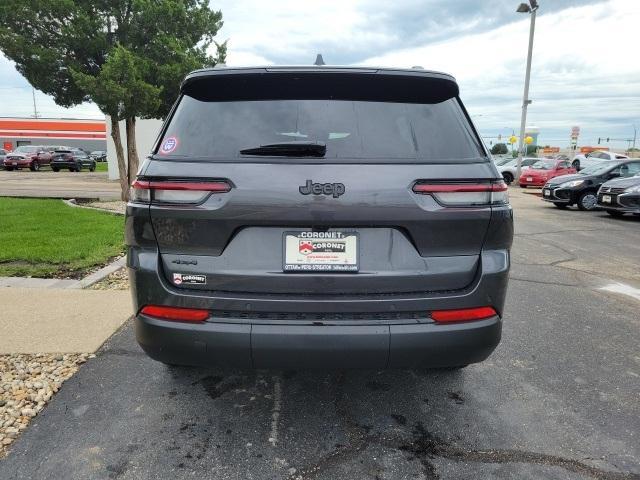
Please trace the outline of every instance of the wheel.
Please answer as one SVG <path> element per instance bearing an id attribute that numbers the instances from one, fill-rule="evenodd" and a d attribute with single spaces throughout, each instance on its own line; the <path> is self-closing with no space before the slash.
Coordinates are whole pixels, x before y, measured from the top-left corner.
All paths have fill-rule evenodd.
<path id="1" fill-rule="evenodd" d="M 30 168 L 31 171 L 39 171 L 40 167 L 39 162 L 35 160 L 33 160 L 29 168 Z"/>
<path id="2" fill-rule="evenodd" d="M 554 204 L 557 208 L 561 209 L 565 209 L 569 206 L 566 203 L 554 202 Z"/>
<path id="3" fill-rule="evenodd" d="M 521 184 L 520 183 L 520 188 L 527 188 L 527 185 Z"/>
<path id="4" fill-rule="evenodd" d="M 76 172 L 81 172 L 82 168 L 82 165 L 78 164 L 75 169 Z"/>
<path id="5" fill-rule="evenodd" d="M 514 178 L 512 174 L 508 172 L 504 172 L 503 174 L 503 178 L 506 184 L 510 185 L 513 182 Z"/>
<path id="6" fill-rule="evenodd" d="M 94 172 L 96 170 L 96 166 L 94 165 L 90 167 L 89 170 L 90 172 Z"/>
<path id="7" fill-rule="evenodd" d="M 13 171 L 14 168 L 12 167 L 5 167 L 5 170 L 8 171 Z"/>
<path id="8" fill-rule="evenodd" d="M 53 172 L 59 172 L 60 169 L 57 167 L 51 167 Z"/>
<path id="9" fill-rule="evenodd" d="M 579 160 L 574 160 L 572 163 L 572 167 L 578 171 L 580 170 L 580 164 Z"/>
<path id="10" fill-rule="evenodd" d="M 597 204 L 597 197 L 596 193 L 592 191 L 588 191 L 581 194 L 578 200 L 577 204 L 579 209 L 583 211 L 590 211 L 595 209 Z"/>
<path id="11" fill-rule="evenodd" d="M 617 211 L 613 210 L 607 210 L 607 213 L 612 216 L 618 218 L 623 216 L 625 214 L 622 212 Z"/>

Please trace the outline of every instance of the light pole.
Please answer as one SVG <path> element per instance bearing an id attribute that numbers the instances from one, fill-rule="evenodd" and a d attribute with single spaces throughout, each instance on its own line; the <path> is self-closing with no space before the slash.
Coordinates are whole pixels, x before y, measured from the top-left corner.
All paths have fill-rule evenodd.
<path id="1" fill-rule="evenodd" d="M 539 6 L 537 0 L 529 0 L 529 4 L 525 3 L 520 4 L 516 11 L 519 13 L 530 13 L 530 26 L 528 51 L 523 99 L 520 132 L 519 147 L 517 165 L 516 178 L 520 178 L 522 161 L 525 145 L 525 131 L 527 108 L 531 101 L 528 97 L 533 44 L 535 25 L 536 12 Z"/>

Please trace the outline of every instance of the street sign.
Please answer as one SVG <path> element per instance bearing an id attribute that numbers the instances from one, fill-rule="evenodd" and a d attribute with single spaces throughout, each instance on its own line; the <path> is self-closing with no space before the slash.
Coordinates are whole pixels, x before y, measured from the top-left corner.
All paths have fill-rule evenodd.
<path id="1" fill-rule="evenodd" d="M 573 126 L 571 130 L 571 138 L 574 139 L 574 138 L 577 139 L 579 135 L 580 131 L 580 127 L 578 126 Z"/>

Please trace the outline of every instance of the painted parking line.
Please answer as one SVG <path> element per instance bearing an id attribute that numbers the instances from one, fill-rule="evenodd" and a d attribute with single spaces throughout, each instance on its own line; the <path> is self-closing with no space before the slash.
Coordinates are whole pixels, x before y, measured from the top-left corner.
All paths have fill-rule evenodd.
<path id="1" fill-rule="evenodd" d="M 640 289 L 635 288 L 621 283 L 614 283 L 600 288 L 598 289 L 602 290 L 625 295 L 629 296 L 635 299 L 640 301 Z"/>

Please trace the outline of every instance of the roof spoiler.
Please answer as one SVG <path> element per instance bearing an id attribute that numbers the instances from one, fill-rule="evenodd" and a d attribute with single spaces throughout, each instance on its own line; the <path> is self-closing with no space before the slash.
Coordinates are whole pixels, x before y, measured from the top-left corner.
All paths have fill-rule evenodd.
<path id="1" fill-rule="evenodd" d="M 454 78 L 447 74 L 420 70 L 402 70 L 325 67 L 277 67 L 234 69 L 204 70 L 194 72 L 188 75 L 181 86 L 181 93 L 203 101 L 291 100 L 295 99 L 320 100 L 324 99 L 408 103 L 439 103 L 459 95 L 459 88 Z"/>

